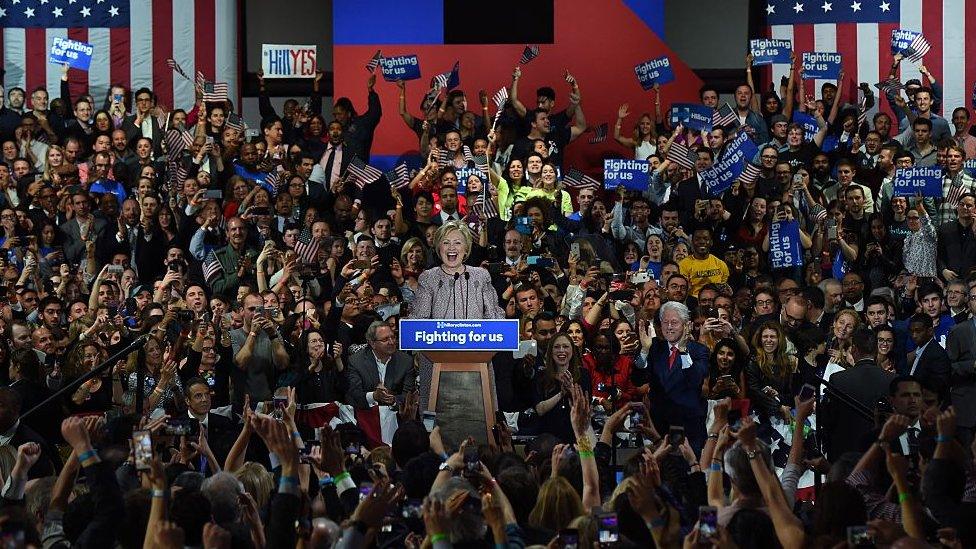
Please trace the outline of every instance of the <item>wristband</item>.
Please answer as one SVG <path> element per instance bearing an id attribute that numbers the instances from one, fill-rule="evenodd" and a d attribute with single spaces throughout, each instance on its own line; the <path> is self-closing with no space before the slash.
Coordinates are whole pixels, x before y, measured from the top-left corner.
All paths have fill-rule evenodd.
<path id="1" fill-rule="evenodd" d="M 580 450 L 578 453 L 580 459 L 586 458 L 590 458 L 594 457 L 594 452 L 589 450 Z"/>
<path id="2" fill-rule="evenodd" d="M 650 521 L 649 525 L 651 529 L 661 528 L 665 526 L 666 522 L 664 518 L 659 516 Z"/>
<path id="3" fill-rule="evenodd" d="M 903 503 L 909 500 L 910 498 L 910 493 L 906 492 L 899 492 L 898 497 L 898 499 L 899 503 Z"/>
<path id="4" fill-rule="evenodd" d="M 81 454 L 77 458 L 80 464 L 84 464 L 84 462 L 92 458 L 97 457 L 97 453 L 93 448 Z"/>
<path id="5" fill-rule="evenodd" d="M 434 534 L 430 536 L 431 543 L 435 543 L 441 541 L 446 541 L 447 539 L 447 535 L 443 533 L 437 533 L 439 534 Z"/>
<path id="6" fill-rule="evenodd" d="M 351 477 L 350 473 L 347 471 L 343 471 L 334 477 L 334 482 L 339 482 L 343 480 Z"/>
<path id="7" fill-rule="evenodd" d="M 722 471 L 722 467 L 719 463 L 715 462 L 709 466 L 710 471 L 716 472 L 720 472 Z"/>
<path id="8" fill-rule="evenodd" d="M 950 441 L 951 439 L 952 438 L 945 435 L 941 435 L 940 433 L 940 435 L 936 435 L 935 440 L 938 443 L 946 443 Z"/>
<path id="9" fill-rule="evenodd" d="M 327 475 L 325 476 L 319 480 L 319 483 L 320 487 L 325 487 L 330 485 L 334 485 L 335 481 L 331 476 Z"/>
<path id="10" fill-rule="evenodd" d="M 300 440 L 301 436 L 300 433 L 297 431 L 295 431 L 291 433 L 291 436 L 294 438 L 299 438 Z"/>
<path id="11" fill-rule="evenodd" d="M 710 433 L 707 438 L 716 440 L 719 438 L 719 434 L 717 433 Z"/>
<path id="12" fill-rule="evenodd" d="M 154 489 L 153 489 L 151 494 L 153 498 L 162 498 L 166 497 L 166 490 Z"/>

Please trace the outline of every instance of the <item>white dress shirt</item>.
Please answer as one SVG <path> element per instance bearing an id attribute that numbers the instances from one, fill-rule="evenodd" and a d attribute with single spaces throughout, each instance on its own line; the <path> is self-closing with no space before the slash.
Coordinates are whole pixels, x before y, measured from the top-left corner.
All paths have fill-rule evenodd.
<path id="1" fill-rule="evenodd" d="M 392 356 L 385 361 L 380 360 L 373 351 L 372 354 L 376 363 L 378 371 L 378 376 L 380 380 L 380 385 L 384 384 L 386 371 L 390 360 L 392 359 Z M 374 398 L 374 391 L 370 391 L 366 393 L 367 404 L 371 407 L 378 405 L 377 401 Z"/>

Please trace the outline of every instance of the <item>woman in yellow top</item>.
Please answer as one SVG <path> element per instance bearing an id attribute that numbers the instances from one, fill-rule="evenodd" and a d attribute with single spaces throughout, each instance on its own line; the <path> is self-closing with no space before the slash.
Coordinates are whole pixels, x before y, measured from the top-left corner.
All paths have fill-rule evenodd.
<path id="1" fill-rule="evenodd" d="M 514 158 L 509 161 L 505 171 L 495 184 L 498 190 L 499 217 L 507 222 L 511 218 L 512 208 L 516 202 L 524 202 L 532 187 L 525 175 L 524 163 L 522 159 Z"/>
<path id="2" fill-rule="evenodd" d="M 558 209 L 563 216 L 567 216 L 573 213 L 573 206 L 572 199 L 569 193 L 563 190 L 557 179 L 556 168 L 554 164 L 547 162 L 542 167 L 540 179 L 535 187 L 527 193 L 527 198 L 531 198 L 535 196 L 541 196 L 551 201 Z"/>

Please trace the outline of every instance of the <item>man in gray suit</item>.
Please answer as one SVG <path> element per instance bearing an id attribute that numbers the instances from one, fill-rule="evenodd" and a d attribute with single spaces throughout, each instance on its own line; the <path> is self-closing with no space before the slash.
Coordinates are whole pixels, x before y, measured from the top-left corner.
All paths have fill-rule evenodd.
<path id="1" fill-rule="evenodd" d="M 347 402 L 358 408 L 365 408 L 377 405 L 390 405 L 403 400 L 406 394 L 416 390 L 416 377 L 412 357 L 407 353 L 397 350 L 396 334 L 388 324 L 378 321 L 371 323 L 366 332 L 367 347 L 350 356 L 348 369 L 349 387 L 347 394 Z"/>
<path id="2" fill-rule="evenodd" d="M 973 439 L 976 428 L 976 320 L 970 318 L 955 325 L 947 337 L 946 348 L 951 364 L 950 391 L 952 404 L 955 408 L 957 416 L 957 437 L 966 448 Z M 976 287 L 968 291 L 968 305 L 970 316 L 976 315 Z"/>
<path id="3" fill-rule="evenodd" d="M 80 190 L 71 196 L 70 202 L 74 216 L 59 227 L 65 236 L 64 245 L 64 251 L 65 259 L 70 263 L 78 264 L 85 255 L 85 242 L 89 240 L 96 241 L 103 235 L 106 223 L 103 219 L 97 218 L 91 214 L 91 203 L 87 191 Z"/>

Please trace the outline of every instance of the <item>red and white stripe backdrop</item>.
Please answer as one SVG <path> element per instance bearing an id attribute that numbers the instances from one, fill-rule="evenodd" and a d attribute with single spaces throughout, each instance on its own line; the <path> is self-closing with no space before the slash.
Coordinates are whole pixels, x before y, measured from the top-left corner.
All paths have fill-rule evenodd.
<path id="1" fill-rule="evenodd" d="M 99 109 L 111 83 L 120 83 L 134 90 L 144 86 L 153 89 L 161 103 L 171 108 L 190 108 L 194 102 L 193 83 L 175 74 L 166 64 L 166 58 L 173 58 L 190 76 L 201 70 L 208 79 L 229 83 L 229 98 L 239 99 L 239 35 L 241 6 L 238 0 L 131 0 L 130 28 L 4 28 L 0 40 L 5 77 L 3 82 L 6 89 L 19 85 L 29 92 L 40 85 L 46 87 L 52 99 L 60 96 L 61 66 L 47 63 L 48 53 L 55 36 L 92 43 L 95 49 L 89 72 L 71 70 L 69 76 L 73 98 L 87 90 L 94 98 Z"/>
<path id="2" fill-rule="evenodd" d="M 970 106 L 971 91 L 976 78 L 976 1 L 956 0 L 900 0 L 900 23 L 836 23 L 793 25 L 774 25 L 767 28 L 769 38 L 792 39 L 798 62 L 802 52 L 838 52 L 842 54 L 845 77 L 869 83 L 877 94 L 873 84 L 886 79 L 893 57 L 890 48 L 891 31 L 898 28 L 922 32 L 933 48 L 922 61 L 944 89 L 942 113 L 948 117 L 952 109 L 959 106 Z M 903 60 L 900 69 L 901 82 L 921 77 L 916 65 Z M 788 67 L 784 65 L 773 65 L 773 81 L 778 84 L 780 77 L 787 74 Z M 806 83 L 808 93 L 813 93 L 813 84 Z M 816 96 L 823 81 L 818 80 L 816 86 Z"/>

